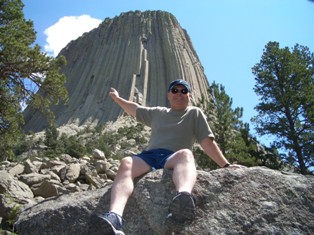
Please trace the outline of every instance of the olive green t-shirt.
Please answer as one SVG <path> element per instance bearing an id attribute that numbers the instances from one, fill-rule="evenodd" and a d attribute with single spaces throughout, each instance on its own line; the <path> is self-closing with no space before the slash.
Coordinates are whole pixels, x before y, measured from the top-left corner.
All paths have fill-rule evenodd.
<path id="1" fill-rule="evenodd" d="M 161 148 L 170 150 L 175 152 L 185 148 L 192 150 L 193 145 L 197 141 L 199 144 L 205 137 L 210 137 L 215 138 L 206 120 L 204 113 L 199 108 L 191 106 L 185 110 L 177 111 L 164 107 L 144 107 L 140 106 L 136 112 L 136 117 L 138 121 L 150 127 L 151 127 L 151 138 L 147 150 Z"/>

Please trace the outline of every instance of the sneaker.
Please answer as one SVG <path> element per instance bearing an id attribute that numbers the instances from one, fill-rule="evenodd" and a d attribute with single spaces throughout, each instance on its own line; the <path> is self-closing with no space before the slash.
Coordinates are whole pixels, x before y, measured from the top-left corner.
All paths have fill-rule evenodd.
<path id="1" fill-rule="evenodd" d="M 171 220 L 172 222 L 179 223 L 184 223 L 185 221 L 192 220 L 195 218 L 195 200 L 193 196 L 190 193 L 186 192 L 179 192 L 173 199 L 169 207 L 169 213 L 167 217 L 167 220 Z"/>
<path id="2" fill-rule="evenodd" d="M 92 225 L 90 234 L 94 234 L 113 235 L 125 235 L 123 231 L 122 230 L 122 217 L 117 214 L 113 212 L 109 212 L 102 215 L 95 215 L 93 219 L 92 220 Z"/>

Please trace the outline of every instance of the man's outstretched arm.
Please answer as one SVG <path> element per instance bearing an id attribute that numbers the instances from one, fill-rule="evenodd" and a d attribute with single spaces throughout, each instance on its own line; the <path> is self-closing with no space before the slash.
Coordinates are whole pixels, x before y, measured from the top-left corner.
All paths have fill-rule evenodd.
<path id="1" fill-rule="evenodd" d="M 114 101 L 126 112 L 130 115 L 134 117 L 136 116 L 136 110 L 140 105 L 134 102 L 126 100 L 120 97 L 118 92 L 113 88 L 111 88 L 109 94 Z"/>

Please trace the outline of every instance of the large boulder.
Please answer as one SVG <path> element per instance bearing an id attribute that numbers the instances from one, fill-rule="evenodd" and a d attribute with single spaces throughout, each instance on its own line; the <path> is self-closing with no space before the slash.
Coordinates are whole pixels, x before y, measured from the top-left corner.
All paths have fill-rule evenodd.
<path id="1" fill-rule="evenodd" d="M 196 198 L 197 212 L 197 218 L 191 223 L 185 224 L 180 227 L 180 232 L 175 234 L 301 234 L 311 234 L 314 230 L 314 177 L 295 174 L 290 174 L 259 167 L 253 167 L 244 169 L 233 169 L 229 168 L 216 170 L 210 172 L 198 171 L 197 183 L 193 192 Z M 59 196 L 45 201 L 23 211 L 15 225 L 18 233 L 23 235 L 68 234 L 84 235 L 88 234 L 88 228 L 93 225 L 92 216 L 108 210 L 110 197 L 110 185 L 97 190 L 75 193 Z M 124 228 L 125 233 L 129 235 L 147 234 L 151 235 L 158 234 L 173 234 L 172 229 L 165 226 L 165 218 L 168 213 L 168 206 L 175 192 L 171 177 L 172 171 L 157 170 L 146 175 L 136 183 L 134 192 L 125 209 L 124 217 L 125 221 Z"/>
<path id="2" fill-rule="evenodd" d="M 28 185 L 22 182 L 17 180 L 9 173 L 5 171 L 0 171 L 0 194 L 4 194 L 4 195 L 13 199 L 16 201 L 23 203 L 23 202 L 28 201 L 28 200 L 33 198 L 34 196 L 31 190 Z"/>
<path id="3" fill-rule="evenodd" d="M 10 216 L 10 212 L 18 205 L 18 203 L 24 204 L 29 202 L 34 197 L 33 193 L 29 187 L 29 186 L 22 182 L 17 180 L 9 173 L 5 171 L 0 171 L 0 217 L 7 218 L 11 217 Z"/>

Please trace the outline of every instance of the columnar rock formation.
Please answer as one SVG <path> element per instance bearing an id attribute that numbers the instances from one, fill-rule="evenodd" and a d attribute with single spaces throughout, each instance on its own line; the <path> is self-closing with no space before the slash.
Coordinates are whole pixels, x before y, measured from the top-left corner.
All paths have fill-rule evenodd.
<path id="1" fill-rule="evenodd" d="M 135 101 L 143 105 L 152 106 L 156 105 L 167 106 L 166 90 L 168 85 L 172 80 L 180 78 L 188 81 L 192 86 L 194 101 L 198 100 L 202 94 L 206 93 L 209 86 L 203 68 L 186 31 L 182 29 L 175 17 L 169 13 L 161 11 L 151 11 L 141 12 L 140 11 L 124 13 L 112 19 L 106 18 L 99 27 L 71 42 L 59 53 L 67 58 L 68 63 L 63 69 L 63 73 L 67 76 L 68 80 L 66 85 L 69 93 L 69 102 L 65 105 L 53 108 L 58 126 L 73 123 L 78 125 L 89 124 L 96 124 L 114 120 L 123 112 L 108 96 L 110 87 L 116 88 L 122 97 Z M 28 108 L 25 112 L 26 130 L 38 131 L 44 128 L 45 123 L 42 116 Z"/>

